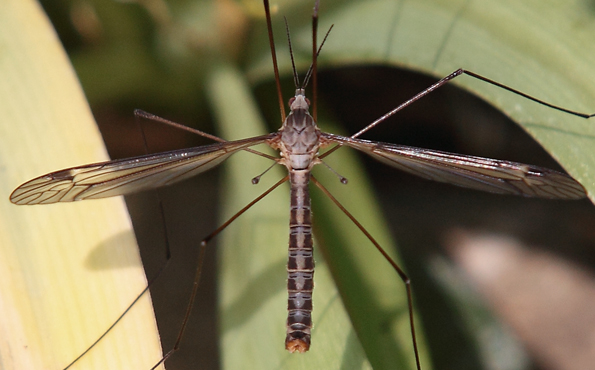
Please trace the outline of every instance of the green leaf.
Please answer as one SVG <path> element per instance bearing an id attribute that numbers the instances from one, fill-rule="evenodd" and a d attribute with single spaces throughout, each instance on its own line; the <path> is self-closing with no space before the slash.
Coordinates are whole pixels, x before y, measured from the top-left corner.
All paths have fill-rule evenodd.
<path id="1" fill-rule="evenodd" d="M 0 124 L 0 213 L 2 229 L 0 236 L 0 314 L 3 318 L 1 334 L 0 359 L 2 369 L 11 370 L 62 370 L 93 344 L 147 286 L 134 235 L 124 203 L 121 199 L 46 206 L 15 206 L 7 198 L 18 185 L 34 177 L 69 166 L 106 160 L 107 156 L 101 137 L 68 59 L 40 5 L 36 2 L 24 0 L 0 4 L 0 109 L 3 118 Z M 150 298 L 147 293 L 107 337 L 75 364 L 71 369 L 128 369 L 149 368 L 161 358 L 161 350 Z"/>

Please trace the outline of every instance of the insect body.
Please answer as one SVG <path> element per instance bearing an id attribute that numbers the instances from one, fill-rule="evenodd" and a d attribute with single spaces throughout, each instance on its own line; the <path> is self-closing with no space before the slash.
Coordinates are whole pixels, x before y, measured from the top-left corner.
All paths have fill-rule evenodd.
<path id="1" fill-rule="evenodd" d="M 312 320 L 311 315 L 314 266 L 312 232 L 311 209 L 308 186 L 310 181 L 310 171 L 316 163 L 320 144 L 320 131 L 309 112 L 309 103 L 305 97 L 304 89 L 297 89 L 295 97 L 290 100 L 290 107 L 291 111 L 276 136 L 269 144 L 274 148 L 280 150 L 281 154 L 280 162 L 286 166 L 289 172 L 289 179 L 291 190 L 289 254 L 289 259 L 287 267 L 288 275 L 288 311 L 286 344 L 286 349 L 292 352 L 305 352 L 310 348 Z"/>

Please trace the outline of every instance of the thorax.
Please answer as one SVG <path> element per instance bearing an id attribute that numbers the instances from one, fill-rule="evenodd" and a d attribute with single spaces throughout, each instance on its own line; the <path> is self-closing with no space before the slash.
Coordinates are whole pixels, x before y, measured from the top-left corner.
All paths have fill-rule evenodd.
<path id="1" fill-rule="evenodd" d="M 281 151 L 282 163 L 290 170 L 301 170 L 310 169 L 315 164 L 320 144 L 320 131 L 315 121 L 308 111 L 309 103 L 303 95 L 297 94 L 290 102 L 291 111 L 279 131 L 278 141 L 275 146 Z"/>

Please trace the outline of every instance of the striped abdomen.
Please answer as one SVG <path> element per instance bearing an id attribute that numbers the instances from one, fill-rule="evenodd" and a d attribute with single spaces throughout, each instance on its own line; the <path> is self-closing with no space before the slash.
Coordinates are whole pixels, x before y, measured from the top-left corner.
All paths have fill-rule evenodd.
<path id="1" fill-rule="evenodd" d="M 311 316 L 314 266 L 310 199 L 308 189 L 310 170 L 291 170 L 290 175 L 291 193 L 289 255 L 287 267 L 288 275 L 288 308 L 286 349 L 292 352 L 305 352 L 310 348 L 312 321 Z"/>

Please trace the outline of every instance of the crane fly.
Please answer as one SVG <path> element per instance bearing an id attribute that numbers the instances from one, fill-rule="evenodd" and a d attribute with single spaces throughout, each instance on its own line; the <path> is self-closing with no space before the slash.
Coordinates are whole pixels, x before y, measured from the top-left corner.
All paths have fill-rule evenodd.
<path id="1" fill-rule="evenodd" d="M 282 120 L 282 126 L 277 132 L 235 141 L 227 141 L 203 133 L 199 134 L 219 141 L 214 144 L 74 167 L 50 173 L 31 180 L 19 186 L 10 196 L 10 202 L 19 205 L 49 204 L 110 197 L 130 194 L 173 184 L 211 169 L 239 151 L 247 151 L 274 159 L 275 163 L 287 168 L 288 174 L 202 241 L 201 249 L 236 218 L 278 186 L 286 182 L 290 184 L 290 209 L 288 275 L 288 317 L 286 323 L 285 348 L 290 352 L 307 352 L 311 346 L 313 274 L 314 268 L 310 196 L 308 187 L 311 182 L 321 189 L 356 225 L 385 257 L 406 285 L 410 326 L 417 370 L 421 369 L 415 334 L 411 286 L 408 277 L 363 227 L 328 191 L 311 173 L 312 167 L 323 163 L 323 159 L 341 147 L 354 148 L 387 165 L 426 179 L 487 192 L 553 199 L 580 199 L 586 196 L 585 188 L 568 175 L 549 169 L 532 165 L 361 139 L 361 135 L 404 108 L 457 77 L 464 74 L 502 88 L 551 108 L 586 118 L 594 116 L 568 110 L 540 100 L 469 71 L 459 69 L 445 77 L 349 137 L 322 132 L 316 124 L 316 96 L 312 105 L 306 96 L 306 88 L 311 77 L 315 94 L 317 82 L 317 56 L 321 49 L 317 42 L 318 0 L 314 4 L 313 18 L 312 66 L 301 83 L 293 65 L 295 93 L 289 101 L 290 114 L 285 114 L 279 79 L 268 0 L 264 3 Z M 154 367 L 167 360 L 178 348 L 196 293 L 195 285 L 182 327 L 175 345 Z M 263 143 L 280 152 L 279 157 L 273 158 L 250 148 Z M 136 115 L 168 123 L 172 122 L 138 110 Z M 201 268 L 199 264 L 195 282 L 198 282 Z"/>

